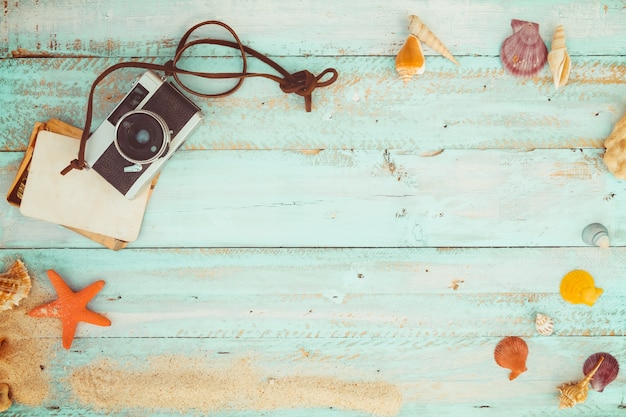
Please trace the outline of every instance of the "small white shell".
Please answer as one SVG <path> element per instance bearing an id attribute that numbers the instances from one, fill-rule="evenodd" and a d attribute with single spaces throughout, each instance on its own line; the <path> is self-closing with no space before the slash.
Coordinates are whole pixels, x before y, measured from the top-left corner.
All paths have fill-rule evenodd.
<path id="1" fill-rule="evenodd" d="M 553 325 L 554 327 L 553 319 L 549 316 L 541 313 L 537 313 L 535 321 L 535 326 L 538 333 L 544 336 L 550 336 L 553 332 Z"/>
<path id="2" fill-rule="evenodd" d="M 553 76 L 553 81 L 556 89 L 565 85 L 569 79 L 571 64 L 571 60 L 566 47 L 564 30 L 562 25 L 560 25 L 556 28 L 551 46 L 551 50 L 548 55 L 548 63 Z"/>
<path id="3" fill-rule="evenodd" d="M 11 268 L 6 272 L 0 274 L 0 312 L 11 309 L 16 306 L 18 306 L 20 301 L 28 295 L 31 288 L 31 281 L 26 268 L 21 260 L 16 260 Z"/>

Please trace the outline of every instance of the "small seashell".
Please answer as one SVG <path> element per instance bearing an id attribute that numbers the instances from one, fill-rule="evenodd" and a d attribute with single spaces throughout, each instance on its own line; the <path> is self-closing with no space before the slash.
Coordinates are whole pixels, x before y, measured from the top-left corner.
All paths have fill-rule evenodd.
<path id="1" fill-rule="evenodd" d="M 12 403 L 9 385 L 5 383 L 0 383 L 0 413 L 1 413 L 7 410 L 11 407 Z"/>
<path id="2" fill-rule="evenodd" d="M 523 77 L 530 77 L 534 76 L 540 72 L 546 63 L 548 53 L 547 48 L 539 33 L 539 25 L 536 23 L 512 19 L 511 24 L 514 33 L 503 41 L 500 51 L 500 57 L 504 67 L 507 71 L 516 76 Z"/>
<path id="3" fill-rule="evenodd" d="M 409 31 L 425 44 L 451 61 L 458 66 L 460 65 L 458 62 L 450 52 L 443 44 L 430 30 L 420 19 L 417 15 L 409 15 Z"/>
<path id="4" fill-rule="evenodd" d="M 583 230 L 581 235 L 583 242 L 589 245 L 597 246 L 601 248 L 608 248 L 610 245 L 610 241 L 608 231 L 605 226 L 599 223 L 593 223 L 586 226 Z"/>
<path id="5" fill-rule="evenodd" d="M 603 289 L 595 287 L 594 280 L 592 276 L 588 272 L 581 270 L 573 270 L 564 276 L 560 285 L 560 292 L 564 300 L 574 304 L 585 304 L 592 307 L 603 292 Z"/>
<path id="6" fill-rule="evenodd" d="M 588 375 L 603 357 L 604 359 L 591 380 L 591 386 L 595 391 L 602 392 L 609 383 L 616 379 L 619 371 L 619 365 L 615 357 L 605 352 L 599 352 L 589 356 L 584 363 L 583 368 L 583 373 Z"/>
<path id="7" fill-rule="evenodd" d="M 526 365 L 526 361 L 528 354 L 528 346 L 524 340 L 515 336 L 509 336 L 502 339 L 495 348 L 494 355 L 494 359 L 499 366 L 512 370 L 509 376 L 509 380 L 512 380 L 527 370 Z"/>
<path id="8" fill-rule="evenodd" d="M 545 336 L 550 336 L 553 332 L 553 319 L 549 316 L 541 313 L 537 313 L 535 321 L 535 326 L 538 333 Z"/>
<path id="9" fill-rule="evenodd" d="M 423 74 L 425 70 L 425 59 L 420 41 L 416 36 L 411 34 L 408 37 L 405 43 L 396 56 L 396 70 L 404 82 L 405 84 L 415 75 Z"/>
<path id="10" fill-rule="evenodd" d="M 559 25 L 556 29 L 553 38 L 551 46 L 551 50 L 548 55 L 548 63 L 553 76 L 553 81 L 556 89 L 565 85 L 568 81 L 570 72 L 571 62 L 570 57 L 567 51 L 563 26 Z"/>
<path id="11" fill-rule="evenodd" d="M 560 403 L 559 408 L 570 408 L 577 404 L 585 401 L 588 395 L 589 383 L 605 358 L 601 356 L 596 365 L 582 380 L 563 384 L 557 388 L 560 393 Z"/>
<path id="12" fill-rule="evenodd" d="M 16 260 L 12 267 L 7 272 L 0 274 L 0 312 L 2 311 L 11 309 L 19 304 L 20 300 L 27 296 L 31 288 L 31 281 L 27 271 L 22 261 Z"/>
<path id="13" fill-rule="evenodd" d="M 603 157 L 603 160 L 609 171 L 617 178 L 622 180 L 626 180 L 626 113 L 615 125 L 610 135 L 606 139 L 604 143 L 606 150 Z"/>

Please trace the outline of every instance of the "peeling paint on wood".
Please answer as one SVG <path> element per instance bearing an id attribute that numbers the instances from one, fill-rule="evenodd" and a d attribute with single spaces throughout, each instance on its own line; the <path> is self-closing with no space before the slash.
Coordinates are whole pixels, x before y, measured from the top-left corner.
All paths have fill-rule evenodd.
<path id="1" fill-rule="evenodd" d="M 20 313 L 53 293 L 44 271 L 55 267 L 75 289 L 99 278 L 108 283 L 91 307 L 112 318 L 112 327 L 79 326 L 72 351 L 60 348 L 60 328 L 37 320 L 20 327 L 16 346 L 40 346 L 37 355 L 2 357 L 0 375 L 16 389 L 11 415 L 48 416 L 160 416 L 209 414 L 222 417 L 400 416 L 544 416 L 558 413 L 557 385 L 580 378 L 583 360 L 594 352 L 609 351 L 621 361 L 626 357 L 626 250 L 626 185 L 608 173 L 602 161 L 603 141 L 626 110 L 626 8 L 622 0 L 429 2 L 364 0 L 356 7 L 349 1 L 320 4 L 248 1 L 61 1 L 18 0 L 2 2 L 0 30 L 0 190 L 9 188 L 35 122 L 58 118 L 79 127 L 84 123 L 87 94 L 94 78 L 106 68 L 127 59 L 161 63 L 170 59 L 184 30 L 198 21 L 215 18 L 232 25 L 244 43 L 272 57 L 289 71 L 338 69 L 338 82 L 313 93 L 313 112 L 303 112 L 301 97 L 285 95 L 274 83 L 248 79 L 236 94 L 218 100 L 193 99 L 205 112 L 205 122 L 166 166 L 155 189 L 139 240 L 115 253 L 62 227 L 27 218 L 6 204 L 0 219 L 0 260 L 4 266 L 23 258 L 33 279 L 33 293 L 16 312 Z M 501 41 L 510 34 L 510 18 L 536 21 L 548 46 L 556 24 L 564 24 L 573 65 L 569 84 L 555 92 L 547 66 L 536 78 L 518 79 L 503 72 L 498 53 Z M 427 71 L 405 86 L 394 71 L 393 59 L 407 34 L 407 14 L 418 14 L 460 60 L 459 69 L 426 47 Z M 588 270 L 605 293 L 592 308 L 566 303 L 559 294 L 559 280 L 571 269 Z M 521 335 L 529 345 L 528 371 L 514 381 L 493 361 L 493 349 L 502 336 Z M 118 104 L 141 70 L 123 70 L 105 79 L 95 92 L 94 127 Z M 623 415 L 625 380 L 621 375 L 603 393 L 591 392 L 585 404 L 570 411 L 578 415 L 613 416 Z M 208 71 L 239 71 L 235 53 L 204 45 L 187 52 L 184 68 Z M 609 228 L 611 248 L 588 247 L 581 239 L 582 228 L 597 221 Z M 546 338 L 535 333 L 535 313 L 545 312 L 555 319 L 555 334 Z M 31 361 L 39 381 L 15 380 L 16 358 Z M 126 396 L 132 382 L 147 396 L 114 401 L 116 389 Z M 21 314 L 0 319 L 0 337 L 5 335 Z M 201 82 L 208 90 L 219 91 L 233 82 Z M 36 401 L 26 402 L 23 387 L 37 387 Z M 199 36 L 229 37 L 222 30 L 206 28 Z M 267 66 L 251 58 L 250 72 L 268 72 Z M 299 399 L 287 396 L 286 384 Z"/>

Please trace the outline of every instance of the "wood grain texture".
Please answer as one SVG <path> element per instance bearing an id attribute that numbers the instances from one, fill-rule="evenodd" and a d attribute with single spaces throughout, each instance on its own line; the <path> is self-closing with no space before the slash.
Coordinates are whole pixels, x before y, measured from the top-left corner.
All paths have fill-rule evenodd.
<path id="1" fill-rule="evenodd" d="M 376 0 L 359 1 L 357 6 L 351 1 L 319 4 L 307 2 L 280 2 L 236 1 L 225 3 L 218 1 L 174 1 L 162 0 L 129 4 L 122 0 L 104 3 L 93 0 L 76 2 L 68 1 L 53 4 L 36 0 L 19 0 L 6 3 L 5 12 L 9 34 L 9 51 L 25 50 L 16 55 L 171 56 L 178 42 L 186 29 L 201 21 L 215 19 L 231 24 L 245 43 L 272 56 L 347 55 L 395 55 L 408 33 L 408 14 L 418 14 L 456 56 L 498 55 L 501 41 L 512 33 L 510 22 L 512 18 L 539 22 L 543 39 L 549 44 L 554 28 L 562 23 L 567 33 L 569 51 L 574 55 L 622 55 L 626 47 L 626 40 L 623 36 L 624 4 L 621 0 L 599 1 L 590 0 L 562 1 L 493 2 L 489 0 L 473 1 L 470 8 L 466 2 L 454 0 L 434 2 L 404 0 L 391 2 Z M 210 35 L 223 37 L 224 31 L 206 30 Z M 213 50 L 200 49 L 197 54 L 216 54 Z"/>
<path id="2" fill-rule="evenodd" d="M 216 416 L 220 417 L 525 416 L 622 416 L 626 380 L 622 374 L 602 393 L 590 392 L 587 401 L 571 410 L 558 410 L 557 385 L 580 378 L 585 357 L 606 350 L 623 363 L 626 357 L 626 202 L 626 185 L 608 173 L 602 161 L 603 141 L 626 110 L 626 5 L 623 0 L 443 1 L 380 0 L 313 2 L 162 0 L 127 2 L 14 0 L 2 2 L 0 33 L 0 189 L 8 189 L 21 160 L 34 122 L 57 118 L 81 128 L 90 84 L 105 68 L 122 61 L 167 62 L 185 30 L 198 21 L 217 18 L 233 26 L 244 43 L 273 58 L 289 71 L 338 69 L 338 82 L 313 92 L 313 112 L 305 113 L 302 97 L 284 94 L 273 81 L 250 79 L 236 94 L 212 101 L 192 97 L 206 115 L 204 123 L 165 167 L 149 204 L 139 240 L 116 253 L 64 228 L 25 217 L 7 204 L 0 211 L 0 271 L 18 257 L 24 260 L 34 281 L 31 296 L 0 319 L 0 336 L 11 335 L 10 348 L 36 347 L 30 358 L 16 352 L 0 357 L 0 380 L 12 383 L 15 402 L 7 416 Z M 517 79 L 504 72 L 498 55 L 501 42 L 511 34 L 511 18 L 537 22 L 548 47 L 557 24 L 564 25 L 573 66 L 569 84 L 555 92 L 547 66 L 535 79 Z M 45 271 L 54 268 L 77 290 L 100 278 L 107 284 L 89 306 L 113 320 L 112 327 L 80 325 L 71 350 L 61 348 L 59 322 L 24 316 L 25 311 L 55 297 Z M 462 63 L 458 68 L 426 47 L 426 72 L 405 86 L 394 71 L 394 56 L 406 38 L 409 13 L 418 15 Z M 559 294 L 560 279 L 571 269 L 589 270 L 604 293 L 593 307 L 566 303 Z M 529 346 L 528 370 L 512 382 L 492 357 L 497 342 L 509 334 L 523 337 Z M 122 98 L 141 69 L 113 73 L 98 86 L 94 110 L 96 126 Z M 180 66 L 211 72 L 238 71 L 241 64 L 232 52 L 209 46 L 191 49 Z M 608 228 L 612 247 L 605 250 L 583 244 L 579 233 L 588 223 L 601 222 Z M 42 381 L 17 380 L 27 366 L 51 388 L 45 398 L 29 402 L 23 387 L 36 389 Z M 554 336 L 537 335 L 532 320 L 539 311 L 555 318 Z M 214 92 L 228 88 L 231 82 L 195 82 L 190 83 Z M 227 38 L 225 32 L 211 28 L 197 35 Z M 249 71 L 268 72 L 267 66 L 251 59 Z"/>
<path id="3" fill-rule="evenodd" d="M 533 338 L 528 340 L 531 351 L 528 361 L 528 371 L 513 381 L 508 381 L 506 370 L 498 367 L 493 359 L 493 349 L 499 338 L 446 339 L 444 344 L 441 338 L 399 339 L 369 339 L 354 341 L 342 339 L 200 339 L 126 339 L 121 344 L 119 339 L 77 340 L 75 349 L 68 352 L 59 352 L 52 366 L 55 379 L 66 381 L 68 375 L 102 357 L 128 364 L 127 371 L 147 366 L 150 355 L 132 353 L 150 351 L 152 355 L 176 353 L 196 363 L 197 368 L 209 373 L 240 360 L 248 360 L 257 373 L 258 382 L 294 375 L 340 378 L 356 385 L 365 381 L 383 381 L 397 387 L 402 394 L 402 405 L 397 415 L 402 417 L 416 415 L 499 415 L 526 416 L 559 415 L 556 385 L 580 377 L 582 364 L 588 354 L 606 348 L 606 341 L 592 338 L 556 338 Z M 99 411 L 91 405 L 78 403 L 64 384 L 53 387 L 53 395 L 39 411 L 17 405 L 12 415 L 27 412 L 31 415 L 66 416 L 85 414 L 98 416 L 105 415 L 165 416 L 174 414 L 173 410 L 123 409 L 117 412 Z M 262 414 L 273 417 L 314 415 L 371 416 L 375 414 L 343 409 L 329 401 L 316 407 L 277 410 L 213 409 L 210 415 L 225 416 Z M 619 407 L 624 386 L 623 381 L 615 381 L 602 393 L 591 391 L 586 403 L 569 412 L 574 415 L 593 416 L 619 416 L 623 412 Z M 610 342 L 615 355 L 623 355 L 626 350 L 623 338 L 616 338 Z M 198 405 L 203 395 L 207 396 L 220 387 L 198 386 Z M 202 410 L 185 409 L 175 414 L 188 415 L 202 415 Z M 170 392 L 178 392 L 175 385 Z"/>
<path id="4" fill-rule="evenodd" d="M 313 112 L 306 114 L 302 98 L 283 94 L 277 84 L 267 80 L 251 79 L 233 96 L 209 100 L 192 97 L 206 115 L 205 121 L 184 145 L 186 149 L 223 149 L 232 150 L 265 149 L 418 149 L 428 152 L 444 149 L 466 149 L 601 148 L 613 125 L 626 110 L 622 97 L 626 96 L 626 68 L 621 57 L 594 57 L 574 57 L 570 83 L 564 88 L 555 92 L 547 66 L 540 76 L 529 80 L 517 79 L 503 72 L 499 58 L 468 57 L 459 69 L 440 56 L 429 58 L 426 73 L 405 86 L 395 72 L 393 57 L 344 57 L 276 58 L 287 69 L 294 72 L 305 68 L 317 74 L 330 67 L 336 68 L 340 75 L 336 84 L 313 91 Z M 92 81 L 106 68 L 120 61 L 120 59 L 62 58 L 58 59 L 18 59 L 0 60 L 0 102 L 6 110 L 0 117 L 0 150 L 24 150 L 34 122 L 57 118 L 79 127 L 84 124 L 87 97 Z M 140 70 L 124 70 L 112 74 L 99 85 L 94 105 L 94 127 L 123 99 Z M 184 65 L 190 69 L 210 72 L 238 71 L 239 62 L 217 58 L 188 59 Z M 213 92 L 226 90 L 232 82 L 191 81 L 191 85 Z M 268 72 L 268 66 L 252 60 L 250 72 Z M 147 62 L 165 62 L 149 58 Z"/>
<path id="5" fill-rule="evenodd" d="M 620 248 L 602 250 L 597 248 L 555 249 L 546 254 L 544 249 L 475 249 L 441 250 L 421 249 L 235 249 L 124 250 L 118 253 L 104 250 L 22 250 L 17 253 L 30 268 L 39 286 L 51 290 L 44 271 L 53 267 L 76 289 L 101 278 L 108 283 L 90 305 L 110 318 L 116 324 L 111 327 L 83 326 L 80 335 L 88 337 L 139 338 L 199 337 L 204 338 L 359 338 L 472 337 L 501 337 L 512 334 L 528 337 L 535 336 L 534 319 L 537 312 L 549 313 L 557 322 L 555 329 L 557 336 L 623 336 L 626 329 L 623 325 L 625 289 L 621 283 L 626 270 L 625 251 Z M 567 303 L 560 298 L 559 285 L 562 277 L 572 269 L 587 269 L 605 292 L 593 308 Z M 37 334 L 41 337 L 56 337 L 56 330 L 41 330 Z M 4 250 L 1 255 L 8 260 L 12 251 Z M 76 266 L 82 258 L 90 261 Z"/>
<path id="6" fill-rule="evenodd" d="M 82 325 L 71 350 L 56 349 L 46 370 L 57 383 L 40 409 L 18 405 L 13 412 L 63 416 L 75 414 L 103 415 L 78 399 L 69 387 L 70 376 L 105 359 L 115 364 L 133 378 L 152 361 L 177 356 L 206 374 L 219 373 L 241 361 L 249 364 L 255 383 L 293 376 L 327 378 L 359 384 L 374 381 L 394 385 L 403 398 L 398 416 L 448 414 L 481 415 L 488 406 L 492 414 L 517 404 L 511 415 L 551 415 L 557 408 L 556 385 L 580 377 L 583 360 L 592 353 L 607 350 L 620 359 L 625 353 L 624 336 L 613 331 L 601 335 L 593 332 L 614 325 L 623 332 L 623 299 L 626 294 L 622 284 L 626 253 L 621 249 L 561 249 L 538 249 L 386 249 L 263 249 L 125 250 L 118 253 L 102 250 L 22 250 L 17 253 L 28 265 L 40 294 L 50 285 L 42 275 L 53 264 L 76 289 L 95 279 L 105 279 L 107 284 L 90 306 L 113 320 L 112 328 Z M 555 295 L 561 275 L 574 266 L 591 270 L 606 292 L 593 308 L 569 305 Z M 523 335 L 530 347 L 527 372 L 509 383 L 506 370 L 495 365 L 492 351 L 500 338 L 509 334 Z M 574 410 L 579 415 L 617 415 L 624 383 L 621 377 L 602 393 L 591 392 L 588 402 Z M 557 322 L 555 336 L 545 337 L 535 334 L 531 312 L 540 310 L 551 314 Z M 327 402 L 312 408 L 288 409 L 295 415 L 323 415 L 338 404 Z M 155 415 L 149 408 L 116 411 L 107 415 Z M 53 328 L 37 328 L 35 338 L 59 340 Z M 213 415 L 252 415 L 260 410 L 214 410 Z M 92 376 L 122 387 L 123 382 L 97 373 Z M 198 408 L 203 394 L 218 387 L 198 386 Z M 373 415 L 339 408 L 340 415 Z M 266 410 L 268 416 L 283 416 L 286 410 Z M 0 370 L 10 374 L 11 361 L 0 365 Z M 8 260 L 15 251 L 3 250 L 0 256 Z M 452 281 L 462 281 L 456 291 L 450 287 Z M 168 378 L 168 371 L 160 371 L 158 378 Z M 193 410 L 183 409 L 181 415 L 195 414 Z M 167 410 L 156 410 L 157 415 L 168 415 Z M 19 311 L 30 307 L 28 298 Z"/>
<path id="7" fill-rule="evenodd" d="M 588 223 L 602 222 L 610 229 L 613 245 L 624 245 L 623 214 L 616 210 L 626 197 L 624 184 L 606 172 L 598 150 L 568 150 L 521 151 L 512 150 L 449 150 L 432 157 L 409 151 L 322 151 L 314 154 L 288 151 L 182 151 L 169 161 L 160 178 L 148 207 L 139 239 L 131 247 L 368 247 L 585 246 L 579 234 Z M 57 226 L 21 216 L 17 208 L 8 208 L 2 220 L 1 244 L 6 247 L 89 247 L 89 242 Z M 0 153 L 0 185 L 8 189 L 20 154 Z"/>

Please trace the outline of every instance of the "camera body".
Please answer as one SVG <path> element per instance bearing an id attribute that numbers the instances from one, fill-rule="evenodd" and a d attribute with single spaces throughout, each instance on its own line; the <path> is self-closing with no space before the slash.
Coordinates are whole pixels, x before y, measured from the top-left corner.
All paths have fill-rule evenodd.
<path id="1" fill-rule="evenodd" d="M 86 144 L 85 159 L 88 165 L 127 198 L 132 199 L 157 175 L 164 164 L 175 152 L 204 117 L 198 107 L 173 86 L 151 71 L 146 71 L 139 78 L 130 91 L 118 105 L 92 134 Z"/>

